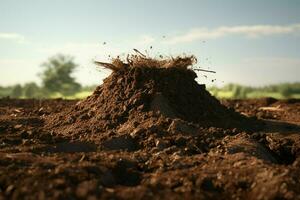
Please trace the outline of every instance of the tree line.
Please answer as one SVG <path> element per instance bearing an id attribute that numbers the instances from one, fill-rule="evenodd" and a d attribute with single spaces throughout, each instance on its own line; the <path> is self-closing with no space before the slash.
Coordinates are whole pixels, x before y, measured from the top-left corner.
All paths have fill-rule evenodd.
<path id="1" fill-rule="evenodd" d="M 59 54 L 49 58 L 46 62 L 41 64 L 42 72 L 38 75 L 41 80 L 41 85 L 36 84 L 35 82 L 31 82 L 23 84 L 24 85 L 18 84 L 12 86 L 4 87 L 0 87 L 0 97 L 24 98 L 47 98 L 51 97 L 56 94 L 63 96 L 71 96 L 83 90 L 90 90 L 95 86 L 85 87 L 81 86 L 75 79 L 72 75 L 75 70 L 78 66 L 74 61 L 74 57 Z"/>
<path id="2" fill-rule="evenodd" d="M 286 83 L 274 84 L 261 87 L 255 87 L 245 86 L 237 84 L 233 84 L 231 83 L 226 85 L 222 87 L 210 87 L 209 90 L 212 94 L 218 97 L 222 98 L 222 94 L 226 94 L 227 93 L 229 95 L 223 95 L 223 97 L 233 98 L 237 99 L 252 98 L 271 96 L 278 98 L 300 98 L 300 82 L 296 82 L 294 83 Z"/>
<path id="3" fill-rule="evenodd" d="M 33 82 L 26 83 L 22 85 L 18 84 L 6 87 L 0 87 L 0 97 L 25 98 L 41 98 L 64 97 L 74 97 L 75 94 L 85 91 L 85 95 L 78 97 L 83 98 L 92 92 L 96 86 L 83 86 L 78 83 L 72 75 L 78 66 L 74 61 L 74 58 L 66 55 L 59 54 L 49 58 L 46 62 L 41 64 L 42 72 L 38 75 L 41 80 L 41 86 Z M 235 84 L 228 84 L 222 87 L 209 87 L 208 90 L 215 96 L 221 98 L 237 98 L 241 99 L 246 98 L 255 98 L 267 96 L 272 96 L 276 98 L 300 98 L 300 81 L 295 83 L 286 83 L 270 85 L 262 87 L 252 87 Z"/>

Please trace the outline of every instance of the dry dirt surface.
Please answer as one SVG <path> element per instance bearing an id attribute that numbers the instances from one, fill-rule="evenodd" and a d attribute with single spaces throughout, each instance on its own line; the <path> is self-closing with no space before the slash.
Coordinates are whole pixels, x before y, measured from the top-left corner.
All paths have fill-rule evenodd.
<path id="1" fill-rule="evenodd" d="M 252 100 L 225 100 L 220 102 L 207 92 L 204 85 L 200 85 L 194 80 L 196 76 L 193 71 L 174 68 L 134 68 L 115 71 L 86 99 L 80 101 L 59 99 L 53 100 L 18 100 L 6 98 L 0 100 L 0 199 L 175 199 L 300 199 L 300 100 L 278 100 L 269 98 Z"/>

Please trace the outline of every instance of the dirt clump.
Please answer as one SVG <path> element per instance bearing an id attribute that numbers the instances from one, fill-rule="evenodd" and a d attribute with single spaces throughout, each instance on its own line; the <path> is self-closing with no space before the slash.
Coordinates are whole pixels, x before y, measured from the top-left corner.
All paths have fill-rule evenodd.
<path id="1" fill-rule="evenodd" d="M 246 129 L 249 122 L 246 118 L 223 105 L 206 90 L 204 85 L 199 84 L 194 80 L 197 76 L 193 70 L 187 67 L 193 63 L 194 57 L 182 58 L 166 61 L 167 60 L 157 61 L 152 59 L 148 59 L 138 56 L 124 64 L 119 60 L 118 62 L 114 61 L 111 65 L 115 66 L 113 72 L 109 77 L 105 79 L 103 84 L 97 88 L 92 95 L 73 106 L 66 112 L 50 116 L 47 120 L 47 127 L 52 128 L 55 132 L 76 138 L 86 139 L 95 142 L 114 137 L 114 144 L 119 143 L 122 148 L 127 145 L 121 142 L 128 143 L 131 137 L 145 140 L 150 134 L 167 135 L 171 133 L 175 128 L 179 132 L 186 132 L 190 135 L 193 129 L 195 134 L 200 127 L 241 128 Z M 148 134 L 145 139 L 143 134 Z M 125 134 L 127 139 L 121 135 Z M 119 137 L 124 139 L 115 139 Z"/>

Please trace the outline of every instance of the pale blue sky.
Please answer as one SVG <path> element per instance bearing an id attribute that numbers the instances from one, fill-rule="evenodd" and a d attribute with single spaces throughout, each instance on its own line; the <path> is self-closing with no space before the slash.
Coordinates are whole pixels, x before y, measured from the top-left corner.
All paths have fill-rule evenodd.
<path id="1" fill-rule="evenodd" d="M 49 57 L 57 53 L 73 55 L 80 66 L 74 76 L 83 84 L 97 84 L 111 72 L 99 70 L 92 63 L 93 59 L 107 60 L 107 56 L 130 53 L 134 47 L 141 51 L 148 50 L 150 55 L 176 55 L 184 53 L 197 55 L 199 61 L 198 66 L 218 71 L 216 75 L 210 75 L 208 80 L 199 75 L 199 81 L 211 84 L 209 80 L 217 78 L 217 85 L 232 82 L 250 85 L 263 85 L 272 83 L 300 81 L 300 0 L 254 0 L 250 1 L 234 0 L 163 0 L 37 0 L 0 0 L 0 86 L 39 80 L 37 75 L 41 70 L 40 64 Z M 105 41 L 107 45 L 101 45 Z M 151 52 L 149 46 L 153 46 Z"/>

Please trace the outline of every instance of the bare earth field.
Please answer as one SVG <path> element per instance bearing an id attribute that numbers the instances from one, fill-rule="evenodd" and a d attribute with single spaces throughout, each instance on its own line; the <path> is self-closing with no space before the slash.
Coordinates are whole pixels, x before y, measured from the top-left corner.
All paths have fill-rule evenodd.
<path id="1" fill-rule="evenodd" d="M 278 100 L 269 98 L 250 100 L 224 100 L 220 103 L 206 92 L 203 86 L 197 84 L 188 76 L 176 76 L 178 72 L 157 80 L 148 71 L 144 78 L 140 80 L 141 75 L 137 70 L 133 72 L 119 72 L 112 75 L 88 98 L 80 101 L 70 100 L 26 100 L 0 99 L 0 199 L 165 199 L 300 199 L 300 100 Z M 176 90 L 172 90 L 172 85 L 176 85 Z M 130 73 L 121 76 L 117 73 Z M 199 91 L 195 97 L 194 89 Z M 164 83 L 169 84 L 164 90 Z"/>

